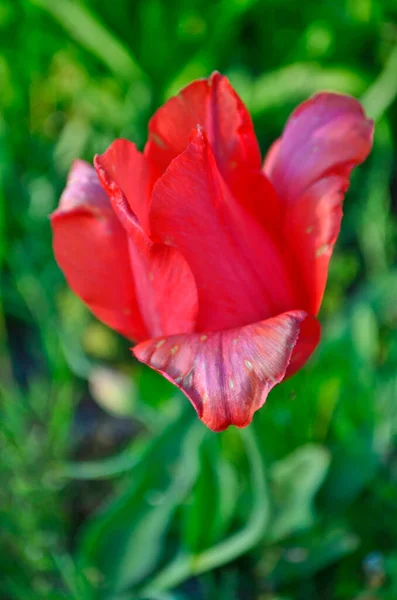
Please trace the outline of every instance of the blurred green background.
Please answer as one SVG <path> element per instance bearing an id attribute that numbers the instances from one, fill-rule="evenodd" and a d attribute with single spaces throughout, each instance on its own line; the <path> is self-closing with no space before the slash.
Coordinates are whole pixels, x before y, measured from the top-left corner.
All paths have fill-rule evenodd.
<path id="1" fill-rule="evenodd" d="M 397 0 L 202 0 L 0 0 L 0 522 L 0 598 L 7 600 L 241 600 L 395 600 L 397 596 L 397 273 L 396 256 L 397 158 Z M 358 96 L 377 125 L 372 157 L 356 172 L 346 202 L 342 232 L 333 257 L 321 318 L 325 330 L 320 348 L 302 372 L 274 390 L 250 428 L 215 434 L 204 429 L 188 402 L 171 385 L 133 360 L 128 343 L 95 320 L 67 288 L 53 258 L 48 214 L 55 208 L 73 157 L 90 160 L 119 135 L 144 146 L 149 116 L 168 96 L 196 77 L 206 76 L 216 68 L 228 76 L 251 110 L 263 152 L 277 138 L 292 107 L 319 89 L 333 89 Z"/>

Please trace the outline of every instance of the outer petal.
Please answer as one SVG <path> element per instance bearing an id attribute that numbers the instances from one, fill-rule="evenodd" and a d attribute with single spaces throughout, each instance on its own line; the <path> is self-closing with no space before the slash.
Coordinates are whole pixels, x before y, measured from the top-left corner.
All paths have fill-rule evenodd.
<path id="1" fill-rule="evenodd" d="M 134 284 L 130 267 L 127 237 L 112 209 L 109 200 L 100 185 L 94 169 L 88 164 L 82 161 L 75 161 L 71 169 L 66 187 L 62 195 L 59 208 L 51 216 L 54 252 L 56 259 L 70 286 L 100 320 L 127 337 L 136 340 L 147 339 L 148 333 L 143 323 L 136 299 Z"/>
<path id="2" fill-rule="evenodd" d="M 145 155 L 149 158 L 163 171 L 167 168 L 171 161 L 187 148 L 192 130 L 198 125 L 206 130 L 218 166 L 223 174 L 233 171 L 236 165 L 243 163 L 254 169 L 260 169 L 261 157 L 251 118 L 245 106 L 226 78 L 215 71 L 210 78 L 196 81 L 190 84 L 158 110 L 149 122 L 149 139 L 145 148 Z"/>
<path id="3" fill-rule="evenodd" d="M 311 316 L 301 322 L 298 339 L 294 347 L 286 373 L 286 378 L 289 378 L 299 371 L 305 364 L 319 343 L 321 336 L 321 327 L 319 322 L 315 317 Z"/>
<path id="4" fill-rule="evenodd" d="M 220 431 L 232 424 L 242 428 L 251 422 L 254 412 L 263 405 L 270 390 L 284 378 L 296 342 L 307 321 L 311 322 L 308 329 L 320 328 L 314 317 L 309 317 L 304 311 L 291 311 L 267 320 L 240 328 L 205 334 L 194 334 L 146 341 L 133 348 L 133 352 L 137 359 L 161 373 L 187 395 L 203 422 L 213 431 Z M 315 348 L 315 344 L 306 346 L 305 362 Z"/>
<path id="5" fill-rule="evenodd" d="M 117 186 L 121 189 L 127 200 L 133 212 L 137 217 L 144 231 L 148 232 L 148 215 L 151 192 L 154 184 L 160 173 L 144 155 L 137 150 L 136 145 L 125 139 L 116 139 L 109 147 L 104 154 L 101 155 L 99 160 L 102 166 L 112 177 Z"/>
<path id="6" fill-rule="evenodd" d="M 373 122 L 366 119 L 360 103 L 352 98 L 335 94 L 322 93 L 299 106 L 290 117 L 282 136 L 272 147 L 266 159 L 264 169 L 274 186 L 283 208 L 284 236 L 297 257 L 302 279 L 307 292 L 307 303 L 303 307 L 316 315 L 320 307 L 326 282 L 329 262 L 339 231 L 342 214 L 342 202 L 349 185 L 349 180 L 352 169 L 366 158 L 371 149 L 373 132 Z"/>
<path id="7" fill-rule="evenodd" d="M 121 165 L 111 162 L 107 154 L 94 158 L 99 179 L 111 200 L 113 208 L 128 235 L 130 261 L 136 286 L 138 303 L 147 329 L 150 333 L 149 337 L 191 332 L 195 329 L 197 313 L 197 292 L 194 278 L 185 260 L 178 251 L 163 244 L 154 244 L 143 229 L 136 215 L 130 207 L 139 202 L 125 198 L 124 190 L 129 190 L 132 195 L 138 193 L 147 198 L 152 185 L 152 180 L 145 171 L 145 158 L 135 150 L 129 154 L 128 171 Z M 129 182 L 124 181 L 125 173 L 129 173 Z"/>
<path id="8" fill-rule="evenodd" d="M 194 138 L 184 153 L 175 159 L 154 187 L 150 215 L 150 226 L 154 238 L 180 250 L 191 268 L 197 283 L 199 302 L 198 330 L 218 330 L 249 324 L 299 306 L 295 297 L 288 272 L 280 252 L 272 237 L 231 194 L 218 170 L 205 134 L 199 128 Z"/>

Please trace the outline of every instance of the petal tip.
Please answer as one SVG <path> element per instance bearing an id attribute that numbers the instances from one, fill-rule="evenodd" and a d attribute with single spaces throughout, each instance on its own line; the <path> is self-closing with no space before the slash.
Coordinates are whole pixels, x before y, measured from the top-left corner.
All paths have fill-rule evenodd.
<path id="1" fill-rule="evenodd" d="M 146 341 L 131 349 L 136 358 L 164 376 L 184 393 L 191 402 L 199 417 L 208 428 L 214 431 L 221 431 L 231 426 L 242 428 L 250 424 L 256 411 L 264 404 L 271 389 L 285 378 L 291 357 L 296 348 L 300 348 L 300 355 L 293 365 L 303 366 L 305 361 L 314 349 L 313 344 L 315 340 L 312 327 L 304 331 L 303 324 L 309 316 L 303 311 L 291 311 L 270 319 L 241 328 L 203 334 L 178 335 Z M 300 347 L 296 342 L 301 331 L 303 335 Z"/>

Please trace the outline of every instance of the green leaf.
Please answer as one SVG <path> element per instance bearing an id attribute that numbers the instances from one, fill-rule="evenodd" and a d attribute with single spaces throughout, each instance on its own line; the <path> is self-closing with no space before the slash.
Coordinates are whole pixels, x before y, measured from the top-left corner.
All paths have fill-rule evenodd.
<path id="1" fill-rule="evenodd" d="M 327 505 L 335 510 L 336 506 L 346 504 L 352 502 L 373 477 L 379 464 L 381 458 L 375 451 L 374 444 L 373 433 L 364 430 L 351 433 L 348 438 L 334 449 L 332 463 L 322 495 Z"/>
<path id="2" fill-rule="evenodd" d="M 314 498 L 325 478 L 329 466 L 330 458 L 329 454 L 324 447 L 313 445 L 307 445 L 299 448 L 284 459 L 274 464 L 270 474 L 272 485 L 272 497 L 275 504 L 275 513 L 272 519 L 270 531 L 267 538 L 273 541 L 282 539 L 298 530 L 308 527 L 314 522 Z"/>
<path id="3" fill-rule="evenodd" d="M 357 73 L 345 68 L 333 67 L 323 68 L 315 63 L 295 63 L 265 74 L 253 81 L 251 89 L 246 98 L 248 107 L 254 116 L 280 105 L 280 98 L 283 103 L 296 103 L 305 99 L 314 93 L 322 89 L 331 89 L 341 92 L 355 95 L 361 92 L 365 86 L 365 81 Z"/>
<path id="4" fill-rule="evenodd" d="M 285 548 L 281 557 L 270 574 L 266 574 L 266 580 L 275 586 L 285 585 L 295 581 L 300 582 L 345 556 L 351 553 L 357 548 L 359 541 L 356 536 L 339 528 L 333 528 L 326 531 L 322 529 L 315 532 L 311 531 L 310 534 L 297 541 L 296 545 Z"/>
<path id="5" fill-rule="evenodd" d="M 390 53 L 390 54 L 382 71 L 375 81 L 366 91 L 362 98 L 362 102 L 369 117 L 379 120 L 396 98 L 397 94 L 397 79 L 395 75 L 397 70 L 397 44 Z"/>
<path id="6" fill-rule="evenodd" d="M 174 588 L 190 577 L 215 569 L 236 559 L 250 550 L 262 540 L 268 524 L 270 506 L 263 462 L 253 430 L 253 425 L 241 431 L 249 461 L 252 495 L 252 510 L 245 526 L 239 531 L 226 538 L 222 541 L 203 551 L 195 554 L 183 551 L 161 571 L 152 577 L 151 581 L 141 590 L 140 598 L 148 594 Z"/>
<path id="7" fill-rule="evenodd" d="M 237 501 L 238 493 L 237 475 L 235 470 L 227 460 L 221 455 L 220 438 L 213 434 L 208 434 L 202 447 L 201 467 L 199 476 L 191 494 L 190 499 L 183 508 L 182 533 L 182 540 L 188 549 L 194 553 L 209 547 L 221 539 L 227 530 L 234 513 Z"/>
<path id="8" fill-rule="evenodd" d="M 70 37 L 78 42 L 106 65 L 112 72 L 128 80 L 141 78 L 143 74 L 141 68 L 131 54 L 111 31 L 102 24 L 92 11 L 72 0 L 30 0 L 31 4 L 35 4 L 48 12 L 66 30 Z"/>
<path id="9" fill-rule="evenodd" d="M 205 430 L 202 424 L 196 421 L 190 423 L 191 412 L 187 420 L 185 413 L 175 425 L 168 428 L 160 438 L 155 439 L 152 445 L 141 458 L 140 462 L 130 474 L 130 484 L 122 495 L 118 497 L 96 518 L 87 527 L 80 546 L 80 562 L 83 569 L 94 569 L 101 574 L 104 590 L 121 591 L 136 584 L 154 568 L 162 553 L 164 537 L 175 510 L 189 492 L 197 476 L 199 465 L 199 448 Z"/>

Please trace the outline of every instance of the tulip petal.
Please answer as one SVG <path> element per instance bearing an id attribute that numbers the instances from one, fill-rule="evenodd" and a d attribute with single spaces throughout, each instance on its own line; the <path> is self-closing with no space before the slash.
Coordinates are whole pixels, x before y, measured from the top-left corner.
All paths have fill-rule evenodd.
<path id="1" fill-rule="evenodd" d="M 163 244 L 155 244 L 151 241 L 131 207 L 135 203 L 128 201 L 120 185 L 123 181 L 119 167 L 108 160 L 108 155 L 96 156 L 94 160 L 100 182 L 110 198 L 114 210 L 127 233 L 129 244 L 129 257 L 136 286 L 137 300 L 146 328 L 150 333 L 149 337 L 179 333 L 189 333 L 195 329 L 198 308 L 196 284 L 190 269 L 182 255 L 178 251 Z M 152 181 L 145 170 L 145 158 L 137 151 L 130 154 L 129 166 L 131 183 L 123 188 L 133 193 L 139 192 L 144 197 L 148 196 Z M 137 159 L 134 165 L 133 156 Z"/>
<path id="2" fill-rule="evenodd" d="M 215 72 L 209 78 L 196 81 L 187 86 L 176 96 L 172 98 L 154 114 L 149 124 L 149 138 L 145 148 L 145 155 L 164 172 L 172 160 L 186 149 L 193 129 L 198 125 L 206 130 L 218 166 L 224 175 L 242 163 L 254 169 L 260 169 L 261 157 L 251 118 L 245 106 L 230 84 L 227 78 Z"/>
<path id="3" fill-rule="evenodd" d="M 144 231 L 148 233 L 148 214 L 151 192 L 154 184 L 160 173 L 143 154 L 139 152 L 133 143 L 125 139 L 116 139 L 109 147 L 99 158 L 101 165 L 112 177 L 117 186 L 121 189 L 129 204 L 133 212 L 137 217 Z"/>
<path id="4" fill-rule="evenodd" d="M 289 364 L 288 365 L 285 377 L 287 378 L 291 377 L 303 367 L 319 343 L 321 338 L 321 326 L 317 318 L 312 316 L 302 321 L 300 325 L 300 329 L 298 339 L 294 347 Z"/>
<path id="5" fill-rule="evenodd" d="M 342 215 L 342 205 L 352 169 L 366 159 L 371 149 L 373 132 L 373 122 L 367 119 L 359 102 L 351 97 L 328 93 L 321 93 L 299 106 L 292 114 L 281 137 L 271 148 L 265 162 L 264 169 L 275 189 L 282 207 L 284 236 L 296 256 L 307 300 L 303 307 L 310 312 L 317 314 L 320 306 L 327 278 L 329 261 L 339 232 Z"/>
<path id="6" fill-rule="evenodd" d="M 162 374 L 186 394 L 192 403 L 202 421 L 212 430 L 220 431 L 232 425 L 242 428 L 251 422 L 254 412 L 263 405 L 271 389 L 284 378 L 295 346 L 301 331 L 319 329 L 318 321 L 303 311 L 290 311 L 261 322 L 234 329 L 210 333 L 198 333 L 146 341 L 132 349 L 136 358 Z M 300 349 L 305 348 L 305 357 L 300 359 L 302 365 L 315 349 L 316 343 L 308 344 L 303 343 Z M 305 327 L 307 320 L 309 325 Z"/>
<path id="7" fill-rule="evenodd" d="M 148 337 L 148 333 L 143 323 L 137 303 L 129 259 L 127 237 L 112 209 L 109 199 L 103 191 L 93 167 L 82 161 L 78 160 L 73 163 L 66 186 L 61 198 L 59 207 L 51 216 L 54 252 L 58 264 L 72 289 L 88 306 L 98 319 L 127 337 L 139 341 Z"/>
<path id="8" fill-rule="evenodd" d="M 150 213 L 150 226 L 153 238 L 179 250 L 188 262 L 197 283 L 199 298 L 198 330 L 211 330 L 224 329 L 249 324 L 294 308 L 299 305 L 295 297 L 285 262 L 272 236 L 232 195 L 220 174 L 205 134 L 201 129 L 197 129 L 194 137 L 186 150 L 174 160 L 165 173 L 154 185 Z"/>

